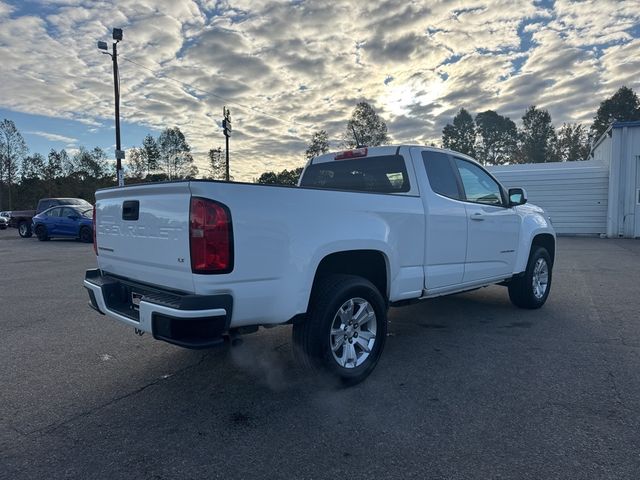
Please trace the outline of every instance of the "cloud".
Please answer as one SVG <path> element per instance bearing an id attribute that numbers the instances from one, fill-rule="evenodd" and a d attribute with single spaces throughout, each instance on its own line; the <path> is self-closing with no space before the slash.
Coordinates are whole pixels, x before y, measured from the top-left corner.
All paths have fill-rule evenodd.
<path id="1" fill-rule="evenodd" d="M 325 129 L 337 147 L 356 102 L 371 101 L 388 125 L 393 142 L 438 142 L 444 126 L 462 106 L 474 114 L 491 108 L 517 121 L 531 103 L 549 109 L 556 124 L 568 121 L 589 122 L 600 102 L 623 84 L 638 89 L 640 66 L 638 28 L 640 13 L 636 1 L 557 1 L 548 7 L 533 1 L 494 0 L 431 2 L 337 0 L 333 2 L 274 2 L 263 0 L 214 1 L 126 0 L 110 3 L 49 0 L 45 6 L 29 2 L 17 7 L 0 1 L 0 42 L 3 46 L 3 80 L 0 84 L 0 108 L 81 122 L 92 129 L 112 125 L 113 101 L 111 62 L 94 47 L 98 39 L 109 40 L 112 26 L 124 28 L 124 40 L 119 44 L 122 103 L 121 114 L 126 123 L 154 132 L 169 126 L 179 126 L 191 144 L 197 160 L 204 166 L 204 152 L 225 142 L 219 127 L 222 105 L 231 107 L 233 120 L 232 169 L 237 180 L 251 180 L 267 169 L 291 168 L 304 162 L 304 149 L 314 130 Z"/>
<path id="2" fill-rule="evenodd" d="M 75 138 L 53 133 L 41 131 L 26 131 L 25 134 L 29 134 L 39 136 L 51 141 L 56 142 L 60 142 L 68 144 L 75 144 L 79 141 Z"/>

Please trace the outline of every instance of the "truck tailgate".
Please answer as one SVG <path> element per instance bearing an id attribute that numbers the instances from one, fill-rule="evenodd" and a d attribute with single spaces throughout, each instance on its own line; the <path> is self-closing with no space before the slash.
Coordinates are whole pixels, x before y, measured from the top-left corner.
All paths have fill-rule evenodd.
<path id="1" fill-rule="evenodd" d="M 189 233 L 189 213 L 191 192 L 187 181 L 171 183 L 143 185 L 103 190 L 96 192 L 96 238 L 99 266 L 104 272 L 142 282 L 191 293 L 194 289 L 190 258 Z"/>

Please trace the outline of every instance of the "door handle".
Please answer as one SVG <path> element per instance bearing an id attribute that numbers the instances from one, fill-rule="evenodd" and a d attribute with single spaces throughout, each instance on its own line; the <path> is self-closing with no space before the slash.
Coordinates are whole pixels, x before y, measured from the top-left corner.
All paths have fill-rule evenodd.
<path id="1" fill-rule="evenodd" d="M 471 220 L 479 221 L 483 221 L 484 219 L 484 215 L 480 213 L 474 213 L 476 214 L 472 214 L 470 218 L 471 218 Z"/>

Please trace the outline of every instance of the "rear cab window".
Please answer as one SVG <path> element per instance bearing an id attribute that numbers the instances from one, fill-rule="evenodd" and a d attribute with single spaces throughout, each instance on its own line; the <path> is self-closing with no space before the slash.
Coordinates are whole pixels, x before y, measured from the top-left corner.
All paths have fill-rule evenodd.
<path id="1" fill-rule="evenodd" d="M 336 160 L 309 165 L 306 169 L 300 185 L 304 187 L 320 188 L 377 193 L 404 193 L 410 191 L 410 184 L 403 156 L 397 155 L 383 155 L 385 156 L 367 157 L 344 160 Z"/>

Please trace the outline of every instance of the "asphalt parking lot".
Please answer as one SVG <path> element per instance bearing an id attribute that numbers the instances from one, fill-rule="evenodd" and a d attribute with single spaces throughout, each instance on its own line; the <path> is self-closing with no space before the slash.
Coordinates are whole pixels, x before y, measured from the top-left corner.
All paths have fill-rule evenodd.
<path id="1" fill-rule="evenodd" d="M 561 237 L 550 299 L 540 311 L 523 311 L 511 306 L 504 287 L 492 287 L 390 311 L 390 333 L 380 365 L 367 381 L 351 389 L 337 390 L 317 382 L 293 364 L 289 327 L 281 327 L 246 336 L 243 346 L 193 352 L 156 341 L 89 310 L 82 282 L 84 270 L 96 265 L 91 245 L 71 241 L 20 239 L 14 229 L 0 231 L 0 478 L 133 478 L 140 479 L 193 478 L 362 478 L 525 479 L 577 478 L 636 479 L 640 477 L 640 241 Z"/>

